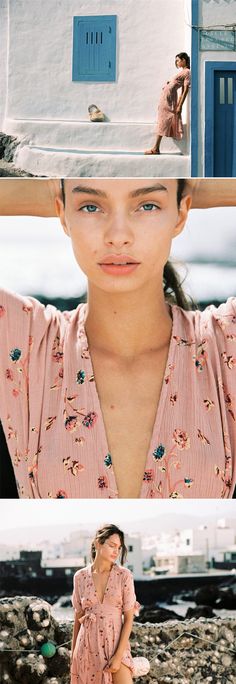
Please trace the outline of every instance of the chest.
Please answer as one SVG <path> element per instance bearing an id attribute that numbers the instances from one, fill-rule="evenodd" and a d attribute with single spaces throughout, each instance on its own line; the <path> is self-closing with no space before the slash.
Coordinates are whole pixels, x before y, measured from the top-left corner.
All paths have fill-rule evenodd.
<path id="1" fill-rule="evenodd" d="M 107 590 L 108 590 L 108 585 L 110 577 L 110 573 L 109 572 L 99 573 L 92 572 L 92 581 L 95 591 L 97 597 L 100 603 L 103 603 L 104 598 Z"/>
<path id="2" fill-rule="evenodd" d="M 143 478 L 147 456 L 149 450 L 159 405 L 167 357 L 167 349 L 163 349 L 161 353 L 140 359 L 132 364 L 121 364 L 106 360 L 101 361 L 96 354 L 93 359 L 93 365 L 106 434 L 108 447 L 112 460 L 119 496 L 123 498 L 135 498 L 139 496 Z"/>

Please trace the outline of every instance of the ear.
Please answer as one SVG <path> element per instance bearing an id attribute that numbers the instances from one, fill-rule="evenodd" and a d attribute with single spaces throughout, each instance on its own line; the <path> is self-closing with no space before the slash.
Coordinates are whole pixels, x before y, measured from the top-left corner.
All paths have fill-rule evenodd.
<path id="1" fill-rule="evenodd" d="M 173 233 L 173 237 L 175 237 L 181 233 L 185 225 L 192 202 L 191 194 L 187 194 L 182 197 L 178 211 L 178 215 L 177 222 L 175 225 Z"/>
<path id="2" fill-rule="evenodd" d="M 64 231 L 66 235 L 70 237 L 70 232 L 69 228 L 67 224 L 65 213 L 65 208 L 64 204 L 60 195 L 58 194 L 55 198 L 55 204 L 56 214 L 60 221 Z"/>

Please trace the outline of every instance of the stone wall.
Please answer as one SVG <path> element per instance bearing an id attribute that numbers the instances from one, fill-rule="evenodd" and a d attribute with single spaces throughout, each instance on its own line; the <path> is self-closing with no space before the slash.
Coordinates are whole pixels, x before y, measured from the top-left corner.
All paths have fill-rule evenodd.
<path id="1" fill-rule="evenodd" d="M 202 618 L 197 620 L 172 621 L 161 624 L 134 624 L 131 639 L 132 655 L 145 655 L 151 662 L 150 674 L 140 679 L 136 679 L 137 684 L 187 684 L 207 682 L 214 684 L 230 684 L 236 681 L 236 619 Z M 16 597 L 0 599 L 0 684 L 69 684 L 70 643 L 72 630 L 72 622 L 59 623 L 52 617 L 49 603 L 35 597 Z M 48 641 L 53 641 L 57 650 L 53 657 L 47 658 L 40 654 L 40 648 Z"/>

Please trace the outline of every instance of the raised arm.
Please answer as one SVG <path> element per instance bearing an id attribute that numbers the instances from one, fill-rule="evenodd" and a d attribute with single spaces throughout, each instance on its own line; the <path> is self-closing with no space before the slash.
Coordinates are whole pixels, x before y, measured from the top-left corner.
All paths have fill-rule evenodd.
<path id="1" fill-rule="evenodd" d="M 192 194 L 192 209 L 203 208 L 231 206 L 236 206 L 236 178 L 229 179 L 219 178 L 203 178 L 199 179 L 187 179 L 186 190 Z"/>

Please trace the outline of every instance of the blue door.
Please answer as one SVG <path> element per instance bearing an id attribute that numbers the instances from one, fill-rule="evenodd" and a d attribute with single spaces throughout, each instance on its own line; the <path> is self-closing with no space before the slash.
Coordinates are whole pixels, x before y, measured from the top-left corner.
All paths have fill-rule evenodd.
<path id="1" fill-rule="evenodd" d="M 73 81 L 115 81 L 116 77 L 116 15 L 107 16 L 100 16 L 74 17 L 73 44 Z"/>
<path id="2" fill-rule="evenodd" d="M 229 71 L 214 71 L 214 169 L 213 176 L 229 177 L 236 176 L 236 71 Z"/>

